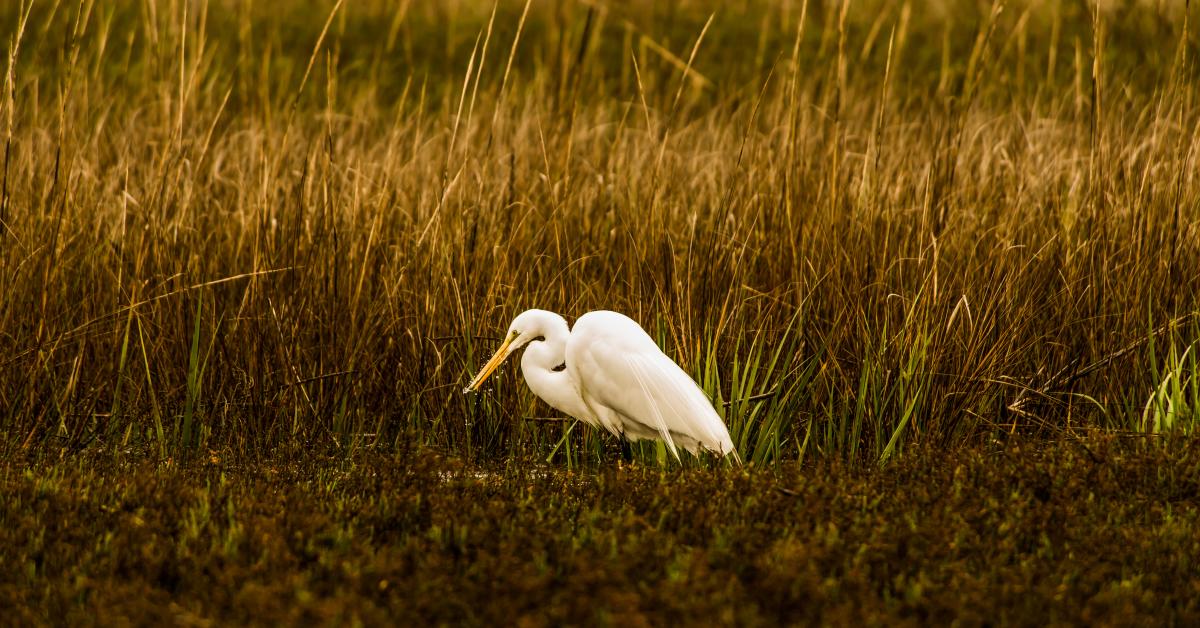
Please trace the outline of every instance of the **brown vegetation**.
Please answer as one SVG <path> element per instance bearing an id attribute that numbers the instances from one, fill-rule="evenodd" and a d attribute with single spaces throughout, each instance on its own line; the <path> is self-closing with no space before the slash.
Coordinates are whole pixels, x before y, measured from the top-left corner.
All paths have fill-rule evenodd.
<path id="1" fill-rule="evenodd" d="M 148 446 L 160 454 L 205 447 L 251 452 L 314 445 L 343 447 L 413 438 L 473 455 L 546 454 L 562 434 L 556 427 L 521 423 L 532 399 L 506 381 L 482 402 L 460 396 L 461 383 L 515 311 L 535 305 L 573 315 L 601 307 L 631 313 L 724 400 L 773 391 L 767 437 L 746 426 L 741 446 L 796 453 L 807 434 L 813 449 L 877 458 L 889 442 L 968 443 L 993 431 L 1047 433 L 1082 425 L 1147 430 L 1145 407 L 1165 373 L 1147 344 L 1175 340 L 1179 357 L 1194 343 L 1200 257 L 1195 15 L 1176 8 L 1117 3 L 1091 12 L 1083 5 L 867 2 L 856 4 L 753 2 L 711 13 L 708 5 L 510 4 L 308 3 L 82 3 L 0 9 L 11 50 L 3 113 L 6 123 L 0 268 L 0 423 L 8 456 L 16 449 Z M 797 342 L 771 375 L 731 394 L 733 360 L 746 360 L 751 338 L 774 345 L 790 333 Z M 731 410 L 730 423 L 759 421 L 745 404 Z"/>

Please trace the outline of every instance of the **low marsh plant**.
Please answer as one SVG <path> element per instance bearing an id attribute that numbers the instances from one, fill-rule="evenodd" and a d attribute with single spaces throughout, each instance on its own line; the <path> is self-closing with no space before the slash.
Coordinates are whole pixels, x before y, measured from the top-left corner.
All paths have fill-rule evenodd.
<path id="1" fill-rule="evenodd" d="M 1197 624 L 1200 611 L 1191 583 L 1200 554 L 1196 472 L 1200 451 L 1195 440 L 1102 435 L 1087 440 L 1012 439 L 1001 448 L 921 449 L 918 455 L 895 456 L 884 469 L 828 458 L 769 472 L 713 465 L 672 470 L 611 464 L 587 473 L 549 472 L 518 460 L 489 474 L 427 448 L 397 454 L 362 451 L 325 460 L 287 455 L 255 461 L 193 460 L 167 465 L 140 457 L 87 452 L 75 457 L 0 465 L 0 551 L 6 559 L 0 594 L 7 621 L 23 624 L 210 622 L 220 624 L 348 623 L 366 625 L 539 623 L 586 624 L 610 621 L 657 624 L 902 623 L 918 616 L 940 624 L 963 620 L 1039 624 L 1050 616 L 1068 623 Z"/>

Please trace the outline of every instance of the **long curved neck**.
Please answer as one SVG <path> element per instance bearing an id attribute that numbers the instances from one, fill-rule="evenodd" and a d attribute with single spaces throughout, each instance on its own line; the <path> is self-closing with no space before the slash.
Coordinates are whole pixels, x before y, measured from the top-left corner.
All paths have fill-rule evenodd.
<path id="1" fill-rule="evenodd" d="M 537 396 L 554 408 L 573 417 L 588 420 L 591 415 L 565 369 L 554 370 L 564 364 L 566 345 L 570 333 L 565 320 L 557 317 L 553 322 L 546 321 L 541 330 L 545 340 L 530 342 L 526 347 L 521 359 L 521 369 L 528 386 Z"/>

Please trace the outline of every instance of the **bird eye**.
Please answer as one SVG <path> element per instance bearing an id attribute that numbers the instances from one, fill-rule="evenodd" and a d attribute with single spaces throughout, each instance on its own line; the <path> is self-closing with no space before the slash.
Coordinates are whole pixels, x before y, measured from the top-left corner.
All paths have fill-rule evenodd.
<path id="1" fill-rule="evenodd" d="M 545 337 L 543 336 L 538 336 L 533 339 L 533 341 L 545 341 Z"/>
<path id="2" fill-rule="evenodd" d="M 566 369 L 566 365 L 567 364 L 563 363 L 555 367 L 553 367 L 552 371 L 559 372 L 563 371 Z"/>

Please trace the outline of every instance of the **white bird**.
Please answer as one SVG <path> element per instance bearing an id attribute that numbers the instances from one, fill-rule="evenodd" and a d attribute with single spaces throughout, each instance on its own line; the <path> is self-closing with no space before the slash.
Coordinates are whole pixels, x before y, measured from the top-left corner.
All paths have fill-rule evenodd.
<path id="1" fill-rule="evenodd" d="M 464 392 L 475 390 L 515 351 L 527 346 L 521 360 L 521 370 L 530 389 L 552 407 L 586 423 L 632 441 L 660 438 L 678 460 L 677 445 L 695 454 L 704 449 L 722 456 L 731 455 L 740 462 L 728 431 L 703 391 L 681 368 L 661 351 L 654 341 L 634 320 L 612 311 L 592 311 L 578 318 L 572 331 L 562 317 L 551 311 L 530 309 L 514 318 L 504 340 Z"/>

